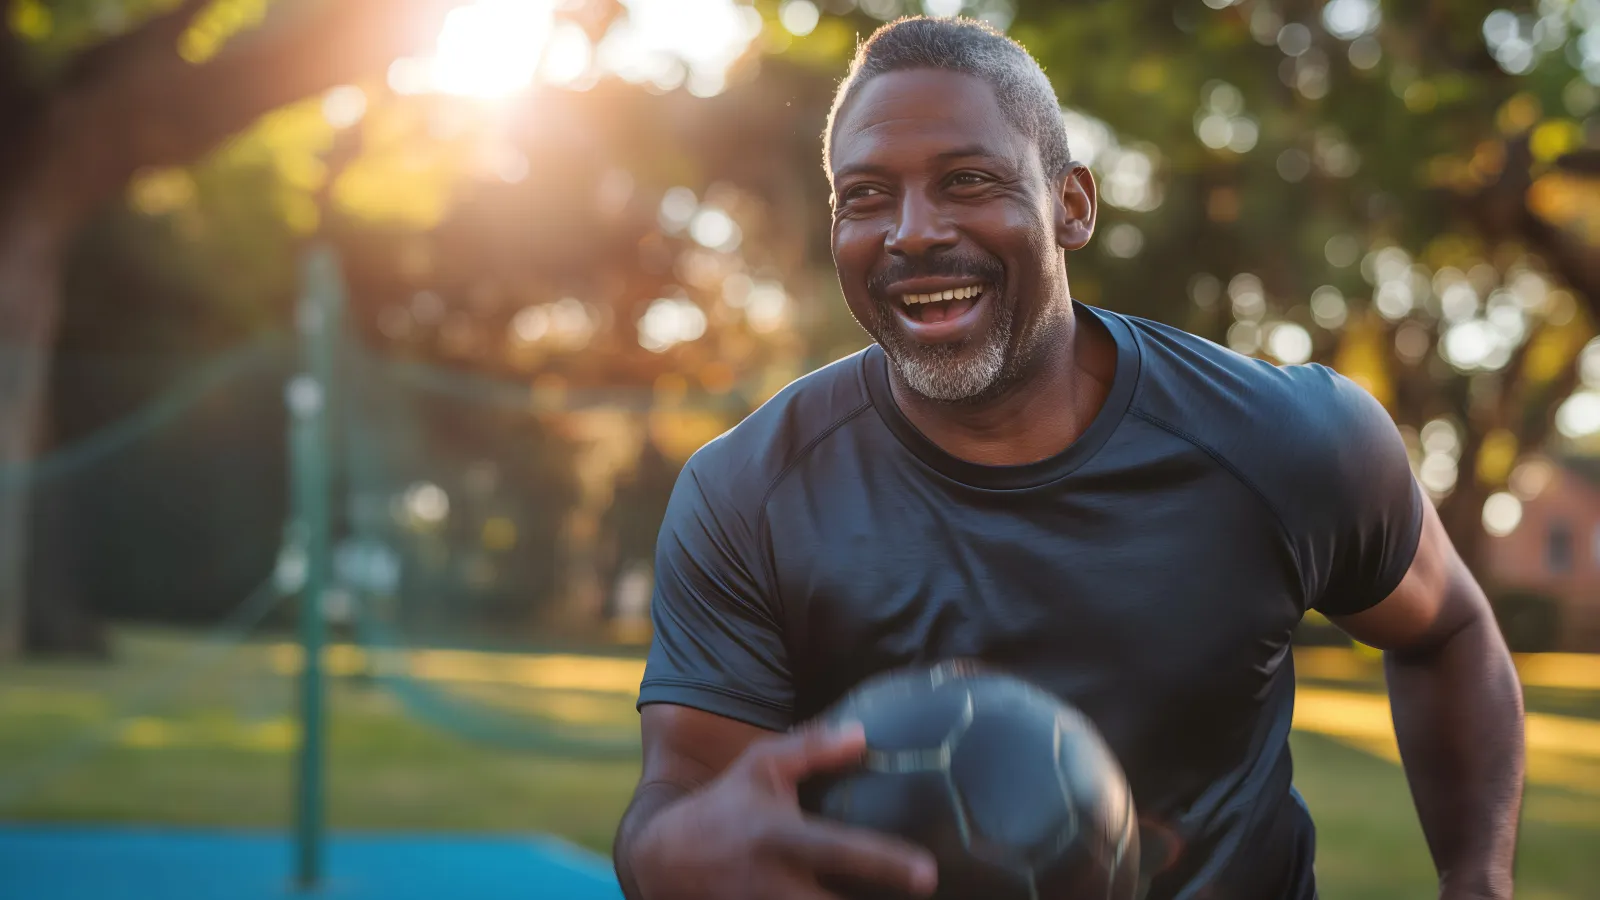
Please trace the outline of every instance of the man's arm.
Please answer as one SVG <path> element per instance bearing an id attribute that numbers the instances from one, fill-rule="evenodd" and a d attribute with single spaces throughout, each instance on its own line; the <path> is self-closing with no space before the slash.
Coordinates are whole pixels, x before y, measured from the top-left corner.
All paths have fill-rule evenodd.
<path id="1" fill-rule="evenodd" d="M 754 742 L 774 732 L 695 709 L 667 704 L 652 704 L 640 710 L 643 762 L 640 780 L 632 800 L 621 821 L 613 848 L 614 861 L 626 900 L 641 900 L 642 896 L 632 871 L 630 855 L 633 841 L 643 827 L 667 807 L 703 786 L 722 772 Z"/>
<path id="2" fill-rule="evenodd" d="M 783 736 L 710 713 L 669 704 L 651 704 L 642 709 L 645 762 L 640 787 L 622 825 L 613 851 L 619 878 L 627 900 L 747 900 L 753 896 L 775 900 L 842 900 L 821 886 L 820 876 L 839 876 L 895 891 L 894 896 L 922 897 L 932 893 L 937 881 L 936 864 L 928 850 L 895 837 L 805 816 L 798 804 L 798 785 L 812 774 L 858 766 L 866 750 L 865 733 L 858 727 L 837 731 L 806 727 Z"/>
<path id="3" fill-rule="evenodd" d="M 1524 725 L 1521 687 L 1512 660 L 1483 591 L 1458 555 L 1431 504 L 1427 504 L 1417 553 L 1400 585 L 1376 607 L 1332 620 L 1357 640 L 1385 651 L 1385 663 L 1396 733 L 1407 777 L 1440 880 L 1440 900 L 1501 900 L 1512 897 L 1513 864 L 1524 777 Z"/>

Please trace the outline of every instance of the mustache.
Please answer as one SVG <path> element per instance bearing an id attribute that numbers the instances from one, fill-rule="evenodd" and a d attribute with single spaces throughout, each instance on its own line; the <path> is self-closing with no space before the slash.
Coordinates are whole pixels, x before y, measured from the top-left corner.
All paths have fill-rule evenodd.
<path id="1" fill-rule="evenodd" d="M 890 286 L 898 282 L 914 278 L 946 277 L 951 278 L 969 278 L 993 285 L 999 285 L 1005 270 L 997 259 L 981 254 L 945 252 L 930 256 L 920 257 L 895 256 L 887 264 L 868 279 L 867 286 L 874 295 L 885 298 Z"/>

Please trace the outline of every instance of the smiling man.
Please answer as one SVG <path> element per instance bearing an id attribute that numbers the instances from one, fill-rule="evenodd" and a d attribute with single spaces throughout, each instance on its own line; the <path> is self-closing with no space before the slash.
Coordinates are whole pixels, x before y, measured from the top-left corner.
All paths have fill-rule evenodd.
<path id="1" fill-rule="evenodd" d="M 688 462 L 660 533 L 654 613 L 656 635 L 640 696 L 645 757 L 640 787 L 619 831 L 615 861 L 630 898 L 825 898 L 818 877 L 845 873 L 912 896 L 931 892 L 938 874 L 921 848 L 803 816 L 794 785 L 809 772 L 858 762 L 863 738 L 794 730 L 868 676 L 905 664 L 974 656 L 1028 678 L 1080 707 L 1097 723 L 1125 768 L 1142 821 L 1147 897 L 1259 900 L 1315 897 L 1313 822 L 1293 787 L 1288 739 L 1294 700 L 1291 634 L 1308 610 L 1320 610 L 1358 639 L 1385 650 L 1397 737 L 1446 900 L 1509 898 L 1523 768 L 1520 686 L 1486 601 L 1412 477 L 1400 437 L 1384 410 L 1357 386 L 1322 366 L 1274 367 L 1164 326 L 1075 303 L 1069 290 L 1070 255 L 1090 243 L 1098 204 L 1091 174 L 1071 161 L 1057 101 L 1043 72 L 1021 47 L 975 22 L 913 19 L 884 27 L 862 46 L 837 96 L 824 143 L 834 198 L 833 252 L 844 297 L 875 345 L 801 379 Z"/>

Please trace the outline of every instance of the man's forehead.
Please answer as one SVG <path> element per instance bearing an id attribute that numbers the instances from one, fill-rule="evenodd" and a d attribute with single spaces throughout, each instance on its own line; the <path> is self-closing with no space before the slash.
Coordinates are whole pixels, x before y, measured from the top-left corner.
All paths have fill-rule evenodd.
<path id="1" fill-rule="evenodd" d="M 982 77 L 928 68 L 884 73 L 863 84 L 846 104 L 836 122 L 830 157 L 834 176 L 854 166 L 892 167 L 913 166 L 940 154 L 959 149 L 982 149 L 986 154 L 1016 160 L 1026 140 L 1003 114 L 992 87 Z"/>

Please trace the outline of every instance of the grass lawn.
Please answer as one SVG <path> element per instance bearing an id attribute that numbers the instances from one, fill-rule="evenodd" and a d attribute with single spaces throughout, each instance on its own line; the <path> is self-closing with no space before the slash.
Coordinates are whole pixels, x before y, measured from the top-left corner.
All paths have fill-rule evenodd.
<path id="1" fill-rule="evenodd" d="M 115 666 L 33 664 L 0 668 L 0 820 L 167 823 L 193 825 L 283 827 L 289 818 L 293 784 L 294 684 L 280 652 L 260 643 L 232 649 L 202 668 L 183 664 L 190 642 L 171 635 L 137 632 L 124 635 Z M 459 738 L 412 715 L 390 692 L 376 685 L 339 677 L 331 695 L 328 812 L 338 828 L 552 832 L 604 853 L 637 773 L 637 758 L 585 759 L 492 747 Z M 1432 870 L 1399 766 L 1332 734 L 1303 732 L 1294 736 L 1298 783 L 1319 823 L 1319 870 L 1325 899 L 1431 897 Z M 1600 879 L 1600 782 L 1572 781 L 1594 771 L 1579 767 L 1566 783 L 1530 787 L 1520 855 L 1519 898 L 1591 898 Z M 615 682 L 598 692 L 550 682 L 552 670 L 517 668 L 547 686 L 513 690 L 479 669 L 450 669 L 447 660 L 435 661 L 436 673 L 459 695 L 626 734 L 637 725 L 630 698 Z M 1530 692 L 1529 707 L 1600 720 L 1600 697 L 1567 691 Z M 1370 672 L 1345 678 L 1346 690 L 1373 690 Z M 606 680 L 599 669 L 583 683 Z M 1318 677 L 1318 687 L 1342 682 Z"/>

